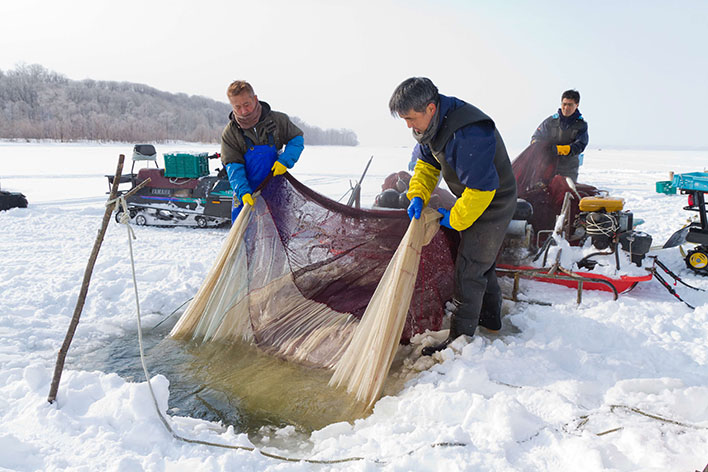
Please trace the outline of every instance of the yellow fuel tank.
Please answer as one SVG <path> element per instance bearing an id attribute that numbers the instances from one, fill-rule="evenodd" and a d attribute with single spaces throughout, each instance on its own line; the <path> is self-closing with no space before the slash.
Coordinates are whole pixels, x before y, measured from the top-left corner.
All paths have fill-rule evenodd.
<path id="1" fill-rule="evenodd" d="M 583 197 L 579 203 L 579 207 L 580 211 L 599 211 L 604 210 L 607 212 L 614 212 L 623 210 L 624 199 L 620 198 L 606 197 Z"/>

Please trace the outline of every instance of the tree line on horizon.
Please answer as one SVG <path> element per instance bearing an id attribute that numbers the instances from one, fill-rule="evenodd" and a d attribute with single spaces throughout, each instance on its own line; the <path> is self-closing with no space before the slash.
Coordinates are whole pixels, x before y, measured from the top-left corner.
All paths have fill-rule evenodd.
<path id="1" fill-rule="evenodd" d="M 164 92 L 146 85 L 126 82 L 86 80 L 76 81 L 38 65 L 18 65 L 15 70 L 0 72 L 0 139 L 47 139 L 65 142 L 86 140 L 105 142 L 157 142 L 178 141 L 218 143 L 231 110 L 231 105 L 204 97 Z M 358 144 L 357 135 L 350 129 L 324 129 L 308 124 L 294 115 L 291 120 L 303 130 L 306 145 L 341 145 L 354 146 Z"/>

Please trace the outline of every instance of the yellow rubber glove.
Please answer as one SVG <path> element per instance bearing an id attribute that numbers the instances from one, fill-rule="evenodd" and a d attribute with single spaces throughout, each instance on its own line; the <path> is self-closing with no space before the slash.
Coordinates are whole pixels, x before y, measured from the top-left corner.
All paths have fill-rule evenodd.
<path id="1" fill-rule="evenodd" d="M 252 208 L 254 205 L 254 201 L 251 194 L 249 193 L 247 193 L 243 195 L 242 199 L 242 203 L 250 205 Z"/>
<path id="2" fill-rule="evenodd" d="M 283 174 L 289 169 L 284 165 L 278 161 L 275 161 L 275 162 L 272 168 L 273 175 L 276 176 Z"/>
<path id="3" fill-rule="evenodd" d="M 420 197 L 426 205 L 430 199 L 432 192 L 437 185 L 440 171 L 433 166 L 419 159 L 416 163 L 414 170 L 414 174 L 409 183 L 409 190 L 407 194 L 408 199 L 411 200 L 415 197 Z"/>
<path id="4" fill-rule="evenodd" d="M 488 191 L 466 188 L 463 192 L 462 196 L 456 201 L 450 212 L 449 222 L 451 227 L 459 231 L 462 231 L 470 227 L 481 215 L 487 208 L 491 202 L 495 194 L 496 190 Z"/>
<path id="5" fill-rule="evenodd" d="M 556 146 L 557 150 L 557 154 L 563 156 L 569 155 L 570 151 L 570 145 L 558 145 Z"/>

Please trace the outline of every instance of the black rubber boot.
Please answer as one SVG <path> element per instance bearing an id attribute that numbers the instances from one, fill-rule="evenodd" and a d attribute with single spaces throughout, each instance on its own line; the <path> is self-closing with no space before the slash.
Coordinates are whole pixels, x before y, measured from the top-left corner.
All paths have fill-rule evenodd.
<path id="1" fill-rule="evenodd" d="M 495 331 L 500 330 L 502 326 L 501 317 L 502 298 L 501 293 L 485 293 L 483 299 L 479 321 L 479 325 L 489 330 Z"/>
<path id="2" fill-rule="evenodd" d="M 461 335 L 464 334 L 469 336 L 473 336 L 477 325 L 477 319 L 467 319 L 458 317 L 453 315 L 451 322 L 450 331 L 448 337 L 443 341 L 441 343 L 423 348 L 422 355 L 429 356 L 436 352 L 443 350 L 451 343 Z"/>
<path id="3" fill-rule="evenodd" d="M 452 334 L 452 329 L 451 333 L 445 340 L 438 344 L 430 346 L 424 347 L 422 350 L 422 356 L 430 356 L 436 352 L 443 350 L 459 336 L 457 336 Z"/>

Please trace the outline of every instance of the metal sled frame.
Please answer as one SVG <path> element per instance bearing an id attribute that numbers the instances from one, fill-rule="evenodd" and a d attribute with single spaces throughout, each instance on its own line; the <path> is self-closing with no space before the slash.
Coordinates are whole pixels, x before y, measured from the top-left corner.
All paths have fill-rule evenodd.
<path id="1" fill-rule="evenodd" d="M 518 266 L 498 264 L 496 268 L 497 273 L 501 275 L 514 276 L 514 283 L 512 293 L 512 300 L 518 301 L 519 279 L 524 278 L 554 283 L 577 289 L 577 303 L 581 304 L 583 289 L 599 290 L 611 292 L 614 300 L 618 300 L 618 295 L 634 288 L 638 282 L 651 280 L 654 273 L 653 267 L 645 276 L 624 276 L 613 278 L 601 274 L 577 272 L 565 268 L 560 265 L 560 250 L 556 255 L 556 260 L 550 267 L 546 266 L 549 245 L 554 243 L 553 237 L 570 233 L 570 200 L 576 198 L 569 192 L 565 194 L 561 211 L 557 218 L 554 229 L 539 250 L 534 260 L 543 255 L 543 263 L 544 267 L 540 268 L 529 266 Z"/>
<path id="2" fill-rule="evenodd" d="M 551 279 L 555 281 L 563 281 L 572 282 L 572 284 L 564 284 L 560 282 L 555 282 L 568 286 L 577 285 L 577 304 L 582 303 L 582 293 L 584 288 L 584 284 L 589 284 L 602 285 L 604 290 L 609 291 L 613 294 L 613 299 L 617 300 L 619 292 L 615 286 L 608 280 L 597 278 L 586 277 L 573 272 L 559 266 L 555 266 L 551 268 L 518 268 L 496 267 L 497 273 L 502 275 L 513 276 L 514 280 L 512 294 L 512 301 L 518 301 L 519 283 L 520 278 L 526 278 L 534 280 L 547 279 Z M 630 290 L 637 282 L 636 282 L 626 290 Z"/>

